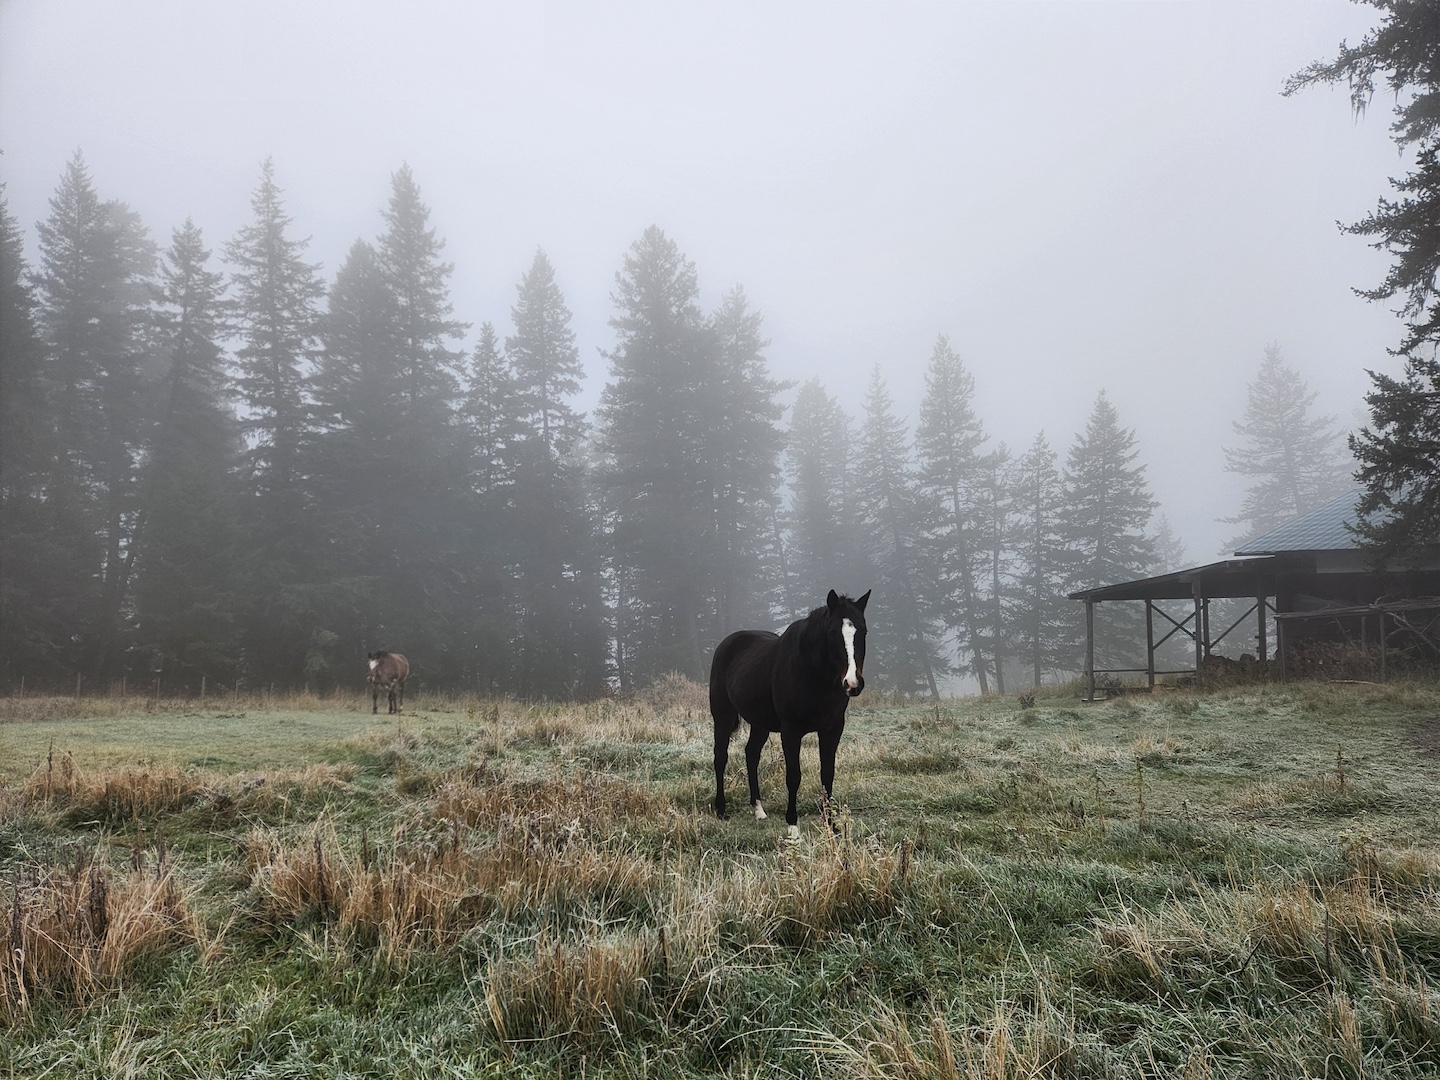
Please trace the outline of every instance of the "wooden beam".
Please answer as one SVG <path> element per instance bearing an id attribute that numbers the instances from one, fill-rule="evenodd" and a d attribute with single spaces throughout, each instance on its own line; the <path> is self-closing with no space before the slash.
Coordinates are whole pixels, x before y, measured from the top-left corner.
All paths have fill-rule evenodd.
<path id="1" fill-rule="evenodd" d="M 1155 660 L 1154 655 L 1155 651 L 1153 631 L 1153 614 L 1154 606 L 1152 601 L 1147 599 L 1145 605 L 1146 638 L 1147 652 L 1147 673 L 1149 690 L 1153 693 L 1155 685 Z"/>
<path id="2" fill-rule="evenodd" d="M 1095 697 L 1094 640 L 1094 602 L 1086 599 L 1086 651 L 1085 666 L 1087 685 L 1087 700 L 1093 702 Z"/>
<path id="3" fill-rule="evenodd" d="M 1262 595 L 1257 598 L 1257 619 L 1258 623 L 1257 632 L 1258 656 L 1262 663 L 1267 661 L 1267 634 L 1266 615 L 1267 611 L 1266 604 L 1266 597 Z"/>

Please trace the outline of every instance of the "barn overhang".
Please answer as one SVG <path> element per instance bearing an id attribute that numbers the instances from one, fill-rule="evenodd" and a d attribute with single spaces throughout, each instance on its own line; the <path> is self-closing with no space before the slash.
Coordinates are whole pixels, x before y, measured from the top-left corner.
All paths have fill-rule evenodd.
<path id="1" fill-rule="evenodd" d="M 1259 660 L 1268 661 L 1267 618 L 1275 618 L 1277 654 L 1284 677 L 1287 624 L 1303 617 L 1348 614 L 1358 618 L 1374 615 L 1382 648 L 1386 632 L 1386 619 L 1396 602 L 1433 601 L 1440 592 L 1440 564 L 1426 563 L 1411 569 L 1368 569 L 1355 551 L 1318 550 L 1243 556 L 1142 579 L 1073 592 L 1068 597 L 1086 604 L 1086 648 L 1085 673 L 1088 699 L 1094 699 L 1097 674 L 1146 674 L 1151 690 L 1159 674 L 1183 674 L 1188 672 L 1156 671 L 1155 649 L 1177 633 L 1194 641 L 1194 676 L 1200 679 L 1212 648 L 1254 615 Z M 1146 668 L 1096 670 L 1094 660 L 1094 611 L 1098 604 L 1118 601 L 1143 601 L 1146 611 Z M 1210 625 L 1211 599 L 1249 599 L 1250 607 L 1230 626 L 1214 634 Z M 1181 619 L 1156 605 L 1161 600 L 1190 600 L 1191 610 Z M 1164 635 L 1155 639 L 1157 621 Z"/>

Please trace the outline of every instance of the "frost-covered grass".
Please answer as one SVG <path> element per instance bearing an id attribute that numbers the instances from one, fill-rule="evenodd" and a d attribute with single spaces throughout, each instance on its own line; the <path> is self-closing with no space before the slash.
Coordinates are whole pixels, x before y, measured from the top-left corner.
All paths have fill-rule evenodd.
<path id="1" fill-rule="evenodd" d="M 1440 687 L 1310 685 L 1127 697 L 1096 705 L 1046 695 L 1026 709 L 1015 698 L 853 706 L 837 769 L 838 808 L 821 815 L 814 738 L 805 744 L 800 843 L 786 844 L 779 814 L 760 822 L 744 811 L 742 754 L 731 753 L 731 820 L 713 819 L 708 717 L 701 688 L 673 680 L 639 701 L 560 705 L 418 697 L 403 717 L 372 716 L 359 696 L 218 702 L 10 700 L 0 720 L 0 1076 L 838 1076 L 853 1077 L 1190 1076 L 1434 1076 L 1440 1064 Z M 761 778 L 772 812 L 784 797 L 779 746 L 771 742 Z"/>

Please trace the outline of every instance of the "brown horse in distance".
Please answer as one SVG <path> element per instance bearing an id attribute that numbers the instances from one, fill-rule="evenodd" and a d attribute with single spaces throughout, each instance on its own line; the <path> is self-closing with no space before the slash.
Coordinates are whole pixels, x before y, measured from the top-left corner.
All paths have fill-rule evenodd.
<path id="1" fill-rule="evenodd" d="M 389 714 L 398 714 L 403 704 L 404 685 L 409 673 L 409 663 L 403 655 L 385 651 L 377 651 L 367 655 L 369 672 L 367 678 L 372 690 L 372 713 L 378 713 L 378 699 L 382 686 L 388 690 Z"/>

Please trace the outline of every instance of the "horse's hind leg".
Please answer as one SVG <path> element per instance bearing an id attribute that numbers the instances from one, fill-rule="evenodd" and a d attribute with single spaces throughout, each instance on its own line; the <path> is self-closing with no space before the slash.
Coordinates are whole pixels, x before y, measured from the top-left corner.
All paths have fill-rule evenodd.
<path id="1" fill-rule="evenodd" d="M 766 816 L 761 804 L 758 776 L 758 769 L 763 748 L 769 736 L 769 731 L 752 722 L 746 746 L 746 760 L 750 799 L 757 820 L 763 820 Z"/>
<path id="2" fill-rule="evenodd" d="M 718 818 L 725 819 L 727 815 L 724 783 L 728 757 L 729 742 L 740 721 L 738 713 L 726 703 L 722 704 L 712 699 L 711 709 L 714 720 L 714 765 L 716 780 L 715 812 Z"/>

